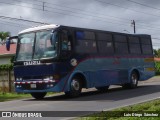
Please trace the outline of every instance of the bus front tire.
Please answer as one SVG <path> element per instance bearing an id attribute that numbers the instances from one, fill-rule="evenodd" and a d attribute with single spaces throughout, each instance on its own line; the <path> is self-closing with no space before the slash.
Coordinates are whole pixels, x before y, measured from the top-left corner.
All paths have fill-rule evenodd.
<path id="1" fill-rule="evenodd" d="M 136 71 L 133 71 L 131 74 L 130 79 L 130 83 L 129 83 L 122 85 L 123 88 L 127 88 L 132 89 L 137 87 L 138 83 L 138 75 Z"/>
<path id="2" fill-rule="evenodd" d="M 65 92 L 65 96 L 66 95 L 70 97 L 77 97 L 81 94 L 82 86 L 82 85 L 79 78 L 73 78 L 70 84 L 70 91 Z"/>
<path id="3" fill-rule="evenodd" d="M 34 93 L 30 93 L 32 97 L 38 100 L 45 98 L 43 97 L 48 93 L 46 92 L 32 92 Z"/>

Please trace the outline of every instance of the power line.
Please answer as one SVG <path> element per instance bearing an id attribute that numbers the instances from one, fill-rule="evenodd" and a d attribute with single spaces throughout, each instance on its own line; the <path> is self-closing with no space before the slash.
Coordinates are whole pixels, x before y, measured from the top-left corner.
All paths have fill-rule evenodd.
<path id="1" fill-rule="evenodd" d="M 47 10 L 48 9 L 44 10 L 44 7 L 60 11 L 74 13 L 72 14 L 77 14 L 77 12 L 79 16 L 80 14 L 83 15 L 87 15 L 87 18 L 88 16 L 98 18 L 96 17 L 104 19 L 105 18 L 106 19 L 107 17 L 107 19 L 111 17 L 115 19 L 122 19 L 120 18 L 111 16 L 107 16 L 103 14 L 99 14 L 98 12 L 96 12 L 97 15 L 98 13 L 99 15 L 100 16 L 95 15 L 95 13 L 92 12 L 86 13 L 88 11 L 81 10 L 83 9 L 78 9 L 65 6 L 60 5 L 47 2 L 45 2 L 46 4 L 58 6 L 62 7 L 64 8 L 63 9 L 59 8 L 54 8 L 43 4 L 45 3 L 41 1 L 43 5 L 35 4 L 28 2 L 30 3 L 26 2 L 26 3 L 37 6 L 42 7 L 43 7 L 43 9 L 35 8 L 22 5 L 18 5 L 10 3 L 5 3 L 7 2 L 4 3 L 3 1 L 4 4 L 8 4 L 13 5 L 24 7 L 38 10 L 43 11 L 52 12 L 53 14 L 53 11 Z M 66 7 L 71 9 L 73 10 L 68 10 L 64 9 L 65 8 L 66 8 Z M 62 14 L 63 13 L 59 13 L 54 11 L 54 13 Z M 116 20 L 114 20 L 119 22 L 120 21 L 122 22 L 122 20 Z M 23 1 L 17 0 L 13 0 L 16 1 L 21 2 Z M 75 11 L 75 10 L 79 10 L 80 12 L 80 13 Z M 128 19 L 124 19 L 128 21 L 130 20 Z M 69 15 L 72 16 L 74 15 Z M 0 2 L 1 4 L 2 2 Z M 112 18 L 111 20 L 113 20 Z"/>
<path id="2" fill-rule="evenodd" d="M 147 30 L 153 30 L 160 31 L 160 29 L 158 29 L 150 27 L 141 26 L 137 28 Z"/>
<path id="3" fill-rule="evenodd" d="M 0 18 L 0 21 L 13 25 L 14 24 L 17 26 L 27 26 L 25 27 L 29 26 L 28 27 L 32 25 L 28 24 L 26 24 L 28 25 L 20 23 L 15 23 L 16 21 L 15 22 L 3 20 Z"/>
<path id="4" fill-rule="evenodd" d="M 46 4 L 51 5 L 53 6 L 54 5 L 55 6 L 63 7 L 63 8 L 69 8 L 69 9 L 73 9 L 75 11 L 75 10 L 81 11 L 81 12 L 85 12 L 86 13 L 87 12 L 87 13 L 91 13 L 91 14 L 98 14 L 99 16 L 105 16 L 106 17 L 114 18 L 114 19 L 121 19 L 120 21 L 122 21 L 123 20 L 124 23 L 124 19 L 125 21 L 130 21 L 130 19 L 122 18 L 121 17 L 117 17 L 117 16 L 111 16 L 111 15 L 108 15 L 106 16 L 105 14 L 101 14 L 97 12 L 93 12 L 93 11 L 88 11 L 89 10 L 85 11 L 83 9 L 78 9 L 79 8 L 69 7 L 65 5 L 65 6 L 64 5 L 59 5 L 59 4 L 51 3 L 51 2 L 45 2 Z M 33 0 L 39 2 L 39 3 L 43 3 L 43 1 L 40 0 Z M 141 24 L 140 25 L 145 24 L 143 21 L 140 22 Z M 153 25 L 153 24 L 147 24 L 147 25 Z M 46 6 L 47 8 L 48 6 Z M 151 26 L 149 26 L 150 28 Z M 139 11 L 136 11 L 139 12 Z M 139 24 L 139 23 L 136 23 Z M 51 8 L 51 7 L 50 8 Z M 53 8 L 53 7 L 52 7 Z M 55 9 L 55 8 L 54 8 Z M 160 17 L 160 16 L 159 17 Z M 117 20 L 118 21 L 118 20 Z M 155 24 L 154 25 L 155 25 Z M 160 29 L 160 28 L 159 29 Z"/>
<path id="5" fill-rule="evenodd" d="M 98 12 L 84 11 L 83 9 L 79 9 L 71 7 L 66 6 L 53 3 L 49 2 L 45 2 L 46 5 L 44 7 L 50 8 L 53 9 L 62 11 L 66 12 L 66 11 L 71 13 L 75 13 L 78 14 L 76 13 L 89 16 L 93 17 L 97 17 L 100 16 L 99 18 L 104 18 L 102 19 L 107 18 L 108 19 L 109 17 L 109 19 L 113 20 L 113 19 L 110 19 L 112 18 L 114 18 L 115 21 L 116 21 L 120 22 L 118 21 L 124 22 L 124 19 L 126 21 L 130 21 L 130 19 L 122 18 L 109 15 L 99 14 Z M 67 10 L 63 9 L 55 8 L 48 6 L 46 6 L 48 5 L 46 4 L 50 5 L 54 6 L 53 5 L 57 7 L 57 6 L 60 7 L 72 9 L 72 11 Z M 36 4 L 34 4 L 30 2 L 28 3 L 30 4 L 38 6 L 41 6 L 42 8 L 42 5 Z M 45 1 L 35 0 L 33 0 L 38 2 L 44 4 L 43 2 Z M 81 12 L 82 13 L 76 12 L 74 11 L 77 10 Z M 22 2 L 23 1 L 17 0 L 14 1 Z M 95 16 L 95 14 L 98 14 L 98 16 L 97 15 Z M 118 19 L 120 20 L 116 20 L 115 20 L 115 19 Z M 94 15 L 90 15 L 93 14 L 94 14 Z M 145 24 L 144 22 L 143 24 Z M 101 17 L 102 16 L 104 17 Z"/>
<path id="6" fill-rule="evenodd" d="M 128 1 L 136 4 L 150 8 L 157 10 L 160 10 L 160 9 L 155 7 L 144 4 L 142 4 L 142 3 L 131 0 L 126 0 Z"/>
<path id="7" fill-rule="evenodd" d="M 114 23 L 113 21 L 103 20 L 98 18 L 87 18 L 82 16 L 74 15 L 73 14 L 68 14 L 68 16 L 74 16 L 75 17 L 83 18 L 83 19 L 95 19 L 95 20 L 104 21 L 105 23 L 106 21 L 110 23 L 118 24 L 118 25 L 125 25 L 126 26 L 126 24 L 118 24 L 118 23 Z M 4 3 L 4 2 L 0 2 L 0 3 L 3 3 L 3 4 L 15 5 L 15 6 L 25 7 L 42 11 L 42 9 L 33 8 L 33 7 L 22 6 L 22 5 L 15 5 L 15 4 L 11 4 L 11 3 Z M 61 12 L 55 12 L 55 11 L 54 12 L 49 10 L 44 10 L 45 12 L 49 12 L 53 14 L 53 13 L 57 13 L 57 14 L 63 14 L 63 15 L 67 15 L 67 14 L 64 13 L 61 13 Z M 35 23 L 41 23 L 41 24 L 45 24 L 45 23 L 42 23 L 42 22 L 35 22 L 35 21 L 31 21 L 31 22 L 35 22 Z M 93 16 L 92 16 L 93 17 Z M 27 20 L 28 21 L 28 20 Z M 46 24 L 47 24 L 47 23 Z"/>
<path id="8" fill-rule="evenodd" d="M 33 26 L 30 24 L 18 23 L 14 23 L 16 22 L 18 21 L 14 21 L 14 22 L 12 20 L 3 18 L 0 18 L 0 21 L 13 25 L 14 24 L 18 26 Z M 5 17 L 6 17 L 6 16 L 5 15 Z"/>
<path id="9" fill-rule="evenodd" d="M 80 17 L 78 18 L 88 19 L 97 20 L 105 22 L 107 21 L 107 22 L 119 25 L 124 25 L 122 26 L 126 25 L 125 26 L 127 25 L 122 23 L 116 23 L 112 21 L 114 20 L 110 21 L 106 20 L 107 19 L 104 20 L 104 17 L 96 18 L 87 18 L 83 16 L 79 16 L 79 14 L 77 15 L 69 14 L 69 16 Z M 17 5 L 9 3 L 5 3 L 3 4 L 8 4 L 22 7 L 25 7 L 38 10 L 40 11 L 44 11 L 41 9 L 35 8 L 21 5 Z M 45 12 L 52 13 L 52 14 L 55 13 L 59 14 L 68 15 L 65 13 L 57 12 L 53 11 L 55 12 L 48 10 L 44 10 Z M 53 8 L 51 7 L 48 8 L 50 8 L 58 10 L 61 10 L 67 12 L 65 10 Z M 43 6 L 38 4 L 39 5 L 36 4 L 32 4 L 34 5 L 41 6 Z M 98 17 L 96 16 L 90 15 L 92 17 Z M 45 23 L 39 22 L 37 23 L 43 24 Z M 77 12 L 67 11 L 70 12 L 75 13 Z M 89 14 L 84 14 L 88 16 L 89 16 Z M 31 21 L 29 22 L 34 22 L 35 24 L 35 21 Z M 14 0 L 17 1 L 21 1 L 19 0 Z M 154 27 L 149 27 L 152 28 L 154 29 Z M 24 20 L 27 21 L 28 23 L 28 20 Z M 21 19 L 20 19 L 20 20 L 24 21 Z M 99 19 L 102 18 L 103 18 L 103 19 Z M 143 25 L 138 25 L 141 26 Z M 159 29 L 160 29 L 160 28 L 156 28 Z M 39 0 L 35 0 L 37 1 Z M 1 1 L 0 3 L 2 3 Z M 48 3 L 47 1 L 46 3 Z M 49 6 L 45 6 L 47 7 Z M 148 29 L 148 26 L 147 27 Z"/>
<path id="10" fill-rule="evenodd" d="M 31 8 L 29 9 L 34 9 L 41 10 L 41 9 L 30 7 L 27 6 L 14 4 L 12 3 L 0 2 L 0 3 L 5 4 L 17 6 L 22 7 Z"/>
<path id="11" fill-rule="evenodd" d="M 19 5 L 15 5 L 18 6 L 25 7 L 38 10 L 42 11 L 42 9 L 35 8 L 26 6 Z M 96 17 L 97 20 L 97 16 L 84 13 L 78 13 L 80 14 L 89 16 L 94 17 Z M 66 12 L 66 10 L 54 8 L 52 7 L 45 6 L 45 7 L 53 9 L 60 10 Z M 109 16 L 105 16 L 105 17 L 99 17 L 98 20 L 103 21 L 105 21 L 103 20 L 102 19 L 103 19 Z M 80 16 L 75 15 L 69 15 L 72 16 L 76 17 L 85 18 Z M 42 6 L 38 4 L 28 3 L 30 4 L 38 6 L 41 6 L 42 8 Z M 66 15 L 66 14 L 58 12 L 55 12 L 54 10 L 54 14 L 55 13 Z M 57 5 L 59 4 L 53 4 L 48 2 L 44 2 L 47 4 Z M 68 12 L 75 13 L 77 14 L 77 12 L 69 11 L 67 9 Z M 45 12 L 52 12 L 53 13 L 52 11 L 48 10 L 45 10 Z M 6 3 L 4 4 L 9 4 L 14 5 L 16 4 Z M 23 1 L 17 0 L 14 1 L 22 2 Z M 43 1 L 35 0 L 40 2 L 43 3 Z M 113 23 L 113 18 L 112 20 L 111 18 L 112 21 L 109 23 Z M 67 8 L 73 9 L 75 8 L 71 8 L 69 7 Z M 121 18 L 117 18 L 115 19 L 120 19 Z M 58 5 L 61 6 L 62 8 L 62 6 L 63 5 Z M 78 9 L 76 10 L 80 10 L 82 9 Z M 128 20 L 130 19 L 126 19 L 124 20 Z M 108 21 L 108 20 L 104 20 L 106 21 Z M 64 7 L 65 7 L 67 6 L 63 6 Z M 110 15 L 109 17 L 111 17 Z M 103 18 L 101 19 L 99 18 Z M 119 20 L 115 20 L 117 21 Z M 154 28 L 153 26 L 152 28 Z"/>
<path id="12" fill-rule="evenodd" d="M 24 2 L 23 0 L 11 0 L 13 1 L 17 1 L 18 3 L 22 2 L 20 3 L 26 3 L 32 5 L 38 6 L 42 8 L 43 8 L 43 3 L 47 3 L 46 2 L 42 2 L 42 4 L 33 4 L 33 2 L 27 1 Z"/>
<path id="13" fill-rule="evenodd" d="M 160 27 L 156 27 L 145 25 L 141 25 L 143 24 L 135 23 L 139 25 L 137 26 L 145 27 L 146 28 L 150 28 L 151 29 L 152 28 L 156 30 L 156 29 L 159 30 L 160 30 Z"/>
<path id="14" fill-rule="evenodd" d="M 1 24 L 14 27 L 19 28 L 27 28 L 23 26 L 19 26 L 17 25 L 11 24 L 4 22 L 0 21 Z"/>
<path id="15" fill-rule="evenodd" d="M 110 17 L 116 19 L 121 19 L 122 22 L 122 19 L 124 23 L 124 19 L 126 21 L 130 21 L 130 19 L 124 18 L 119 17 L 110 15 L 101 14 L 97 12 L 93 11 L 95 12 L 91 11 L 87 11 L 89 10 L 85 11 L 83 9 L 79 9 L 74 7 L 69 7 L 65 5 L 61 5 L 49 2 L 46 2 L 45 0 L 45 3 L 49 5 L 50 5 L 54 6 L 52 5 L 61 7 L 66 8 L 67 8 L 80 11 L 83 12 L 87 13 L 85 12 L 93 14 L 97 14 L 101 16 Z M 44 1 L 39 0 L 34 0 L 34 2 L 36 1 L 40 3 L 43 3 Z M 140 23 L 145 24 L 144 22 L 140 22 Z M 141 11 L 136 11 L 139 12 Z M 48 7 L 47 5 L 46 7 Z M 95 0 L 95 1 L 96 1 L 97 0 Z M 120 7 L 120 6 L 119 5 L 119 7 Z M 52 8 L 53 8 L 53 7 L 52 6 Z M 127 9 L 128 9 L 128 8 L 127 7 Z M 160 16 L 159 15 L 159 17 L 160 17 Z M 148 25 L 148 24 L 147 23 L 147 25 Z M 32 1 L 33 1 L 33 0 L 32 0 Z"/>
<path id="16" fill-rule="evenodd" d="M 115 4 L 107 2 L 106 2 L 99 0 L 93 0 L 96 1 L 100 2 L 104 4 L 108 4 L 114 6 L 125 9 L 136 12 L 141 13 L 148 15 L 155 16 L 156 17 L 160 17 L 160 15 L 157 15 L 153 14 L 140 11 L 133 9 L 132 9 L 125 7 Z"/>
<path id="17" fill-rule="evenodd" d="M 19 18 L 10 17 L 6 16 L 0 16 L 1 19 L 7 19 L 12 20 L 21 21 L 33 23 L 40 24 L 47 24 L 49 23 L 45 23 L 36 21 L 30 20 Z"/>
<path id="18" fill-rule="evenodd" d="M 151 38 L 153 39 L 160 40 L 160 38 Z"/>
<path id="19" fill-rule="evenodd" d="M 111 17 L 115 19 L 123 19 L 123 20 L 127 20 L 127 21 L 131 19 L 126 19 L 126 18 L 120 18 L 121 17 L 111 16 L 111 15 L 108 15 L 107 16 L 105 14 L 102 14 L 97 12 L 93 12 L 93 11 L 88 11 L 89 10 L 85 11 L 83 9 L 79 9 L 74 7 L 69 7 L 65 5 L 59 5 L 59 4 L 51 3 L 51 2 L 45 2 L 46 3 L 46 6 L 45 7 L 53 8 L 53 7 L 49 7 L 49 6 L 47 6 L 47 3 L 48 5 L 52 5 L 52 6 L 54 5 L 55 6 L 61 7 L 66 9 L 66 8 L 72 9 L 72 11 L 69 12 L 74 12 L 76 10 L 80 11 L 80 12 L 82 12 L 86 14 L 86 13 L 90 13 L 95 15 L 95 14 L 98 14 L 99 16 Z M 34 0 L 34 3 L 35 1 L 43 3 L 43 1 L 40 1 L 40 0 Z M 55 9 L 55 8 L 54 8 Z M 62 10 L 62 9 L 61 10 Z M 74 11 L 73 10 L 74 10 Z"/>

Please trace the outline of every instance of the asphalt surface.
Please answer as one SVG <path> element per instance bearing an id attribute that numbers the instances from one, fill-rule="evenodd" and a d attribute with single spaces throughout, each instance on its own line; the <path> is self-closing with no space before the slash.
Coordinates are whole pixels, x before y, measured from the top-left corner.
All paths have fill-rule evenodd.
<path id="1" fill-rule="evenodd" d="M 83 90 L 83 92 L 81 96 L 77 98 L 68 98 L 62 93 L 47 97 L 46 97 L 42 100 L 36 100 L 32 98 L 28 99 L 17 100 L 5 102 L 0 102 L 0 111 L 15 111 L 22 112 L 27 111 L 32 112 L 36 112 L 51 111 L 45 113 L 47 114 L 55 117 L 48 117 L 47 120 L 68 119 L 79 116 L 88 114 L 89 113 L 94 113 L 98 111 L 109 110 L 121 107 L 139 103 L 155 99 L 160 99 L 160 77 L 155 77 L 147 81 L 141 82 L 139 82 L 138 88 L 134 89 L 122 89 L 121 87 L 117 86 L 112 86 L 110 87 L 108 92 L 104 93 L 100 93 L 95 89 Z M 12 120 L 16 120 L 23 119 L 21 118 L 0 118 L 0 120 Z M 22 118 L 27 120 L 33 119 L 36 120 L 44 120 L 45 118 Z"/>

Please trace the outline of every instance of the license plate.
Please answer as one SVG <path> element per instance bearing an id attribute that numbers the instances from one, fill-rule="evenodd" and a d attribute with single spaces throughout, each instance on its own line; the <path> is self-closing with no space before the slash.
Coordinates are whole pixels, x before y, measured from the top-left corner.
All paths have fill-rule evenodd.
<path id="1" fill-rule="evenodd" d="M 31 89 L 32 88 L 36 88 L 36 84 L 30 84 Z"/>

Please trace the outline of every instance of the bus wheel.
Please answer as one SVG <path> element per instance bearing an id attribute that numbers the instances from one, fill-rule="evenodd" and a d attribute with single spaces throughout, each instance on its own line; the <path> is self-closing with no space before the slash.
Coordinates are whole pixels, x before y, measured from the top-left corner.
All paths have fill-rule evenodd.
<path id="1" fill-rule="evenodd" d="M 34 98 L 39 100 L 44 98 L 44 96 L 48 93 L 46 92 L 32 92 L 34 93 L 30 93 L 33 98 L 34 96 Z"/>
<path id="2" fill-rule="evenodd" d="M 80 95 L 81 94 L 82 86 L 82 85 L 79 78 L 73 78 L 70 85 L 70 91 L 64 93 L 68 96 L 71 97 L 76 97 Z"/>
<path id="3" fill-rule="evenodd" d="M 133 71 L 131 74 L 130 79 L 130 83 L 122 85 L 123 88 L 128 88 L 132 89 L 137 87 L 138 83 L 138 76 L 137 72 Z"/>
<path id="4" fill-rule="evenodd" d="M 97 90 L 101 92 L 105 92 L 108 91 L 109 86 L 105 86 L 103 87 L 96 87 Z"/>

